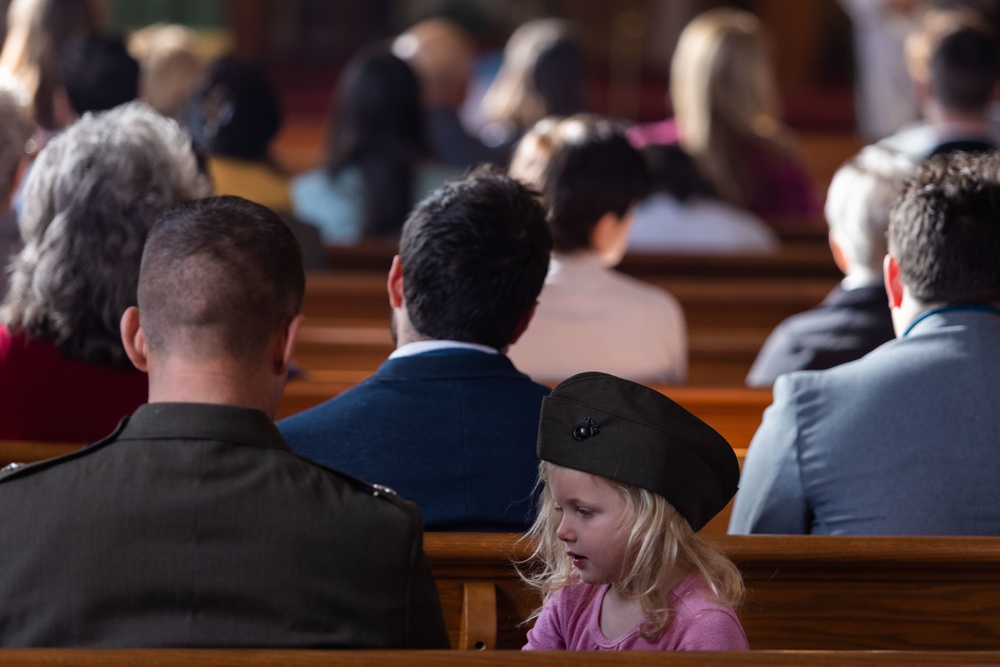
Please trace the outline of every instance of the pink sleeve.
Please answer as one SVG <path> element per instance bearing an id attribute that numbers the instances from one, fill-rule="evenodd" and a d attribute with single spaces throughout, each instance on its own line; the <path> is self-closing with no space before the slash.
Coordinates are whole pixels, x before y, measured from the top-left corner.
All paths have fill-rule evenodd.
<path id="1" fill-rule="evenodd" d="M 562 630 L 562 625 L 560 621 L 559 604 L 563 596 L 564 588 L 551 597 L 535 621 L 534 625 L 527 633 L 527 643 L 521 650 L 566 650 L 566 642 Z"/>
<path id="2" fill-rule="evenodd" d="M 674 636 L 673 650 L 704 651 L 724 651 L 745 650 L 749 648 L 747 639 L 741 625 L 734 612 L 729 607 L 702 611 L 688 621 Z"/>

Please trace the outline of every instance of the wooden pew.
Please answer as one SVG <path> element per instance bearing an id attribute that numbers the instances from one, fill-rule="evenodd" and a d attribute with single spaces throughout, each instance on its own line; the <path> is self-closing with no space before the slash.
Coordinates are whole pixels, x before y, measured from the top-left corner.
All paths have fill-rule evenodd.
<path id="1" fill-rule="evenodd" d="M 12 463 L 28 463 L 64 455 L 80 449 L 84 443 L 50 442 L 22 440 L 0 440 L 0 469 Z"/>
<path id="2" fill-rule="evenodd" d="M 524 652 L 516 650 L 467 652 L 440 650 L 312 650 L 290 649 L 0 649 L 0 667 L 131 667 L 142 664 L 152 667 L 419 667 L 577 667 L 584 665 L 603 667 L 799 667 L 809 665 L 818 667 L 995 666 L 998 661 L 996 652 L 974 651 L 770 651 L 724 652 L 576 652 Z"/>
<path id="3" fill-rule="evenodd" d="M 663 385 L 655 385 L 656 389 L 687 409 L 717 430 L 737 449 L 745 449 L 760 423 L 764 409 L 771 403 L 772 394 L 770 389 L 738 387 L 720 387 L 716 388 Z M 329 399 L 353 385 L 350 380 L 360 381 L 364 376 L 360 373 L 333 372 L 312 374 L 314 379 L 289 381 L 278 409 L 278 418 L 294 414 Z"/>
<path id="4" fill-rule="evenodd" d="M 294 356 L 296 363 L 308 374 L 314 371 L 343 371 L 372 373 L 384 362 L 395 347 L 390 335 L 388 325 L 380 326 L 375 321 L 309 318 L 299 331 Z M 685 384 L 693 386 L 741 386 L 770 330 L 761 328 L 721 329 L 705 330 L 691 336 L 688 342 L 688 371 Z"/>
<path id="5" fill-rule="evenodd" d="M 837 280 L 842 277 L 832 258 L 824 233 L 812 241 L 785 242 L 773 253 L 713 254 L 682 254 L 658 252 L 628 252 L 616 268 L 624 273 L 645 279 L 652 277 L 662 278 L 779 277 L 792 278 L 815 277 Z M 393 239 L 363 239 L 353 246 L 331 246 L 326 249 L 329 267 L 335 272 L 364 272 L 387 273 L 393 256 L 398 253 L 398 242 Z"/>
<path id="6" fill-rule="evenodd" d="M 701 386 L 737 386 L 742 384 L 762 344 L 774 326 L 790 315 L 812 308 L 826 296 L 833 283 L 825 278 L 791 280 L 783 278 L 745 279 L 730 278 L 713 280 L 700 279 L 659 278 L 651 281 L 673 293 L 682 304 L 688 327 L 689 369 L 686 384 Z M 308 319 L 300 331 L 295 358 L 307 370 L 374 371 L 393 349 L 389 331 L 390 312 L 385 294 L 385 278 L 373 273 L 310 273 L 303 309 Z"/>
<path id="7" fill-rule="evenodd" d="M 1000 650 L 1000 538 L 942 537 L 709 536 L 742 570 L 749 597 L 739 613 L 752 649 L 833 650 Z M 517 535 L 428 533 L 424 544 L 433 568 L 454 647 L 514 649 L 524 643 L 526 627 L 520 623 L 540 601 L 517 577 L 510 559 L 524 559 L 528 551 Z M 993 656 L 1000 664 L 1000 651 Z"/>
<path id="8" fill-rule="evenodd" d="M 836 279 L 825 277 L 798 278 L 782 277 L 727 277 L 712 279 L 652 276 L 647 281 L 665 289 L 676 297 L 684 309 L 690 338 L 696 338 L 700 331 L 734 328 L 756 328 L 767 332 L 788 316 L 816 306 L 836 284 Z M 391 314 L 386 291 L 386 276 L 381 274 L 360 272 L 309 272 L 302 311 L 308 319 L 346 322 L 361 321 L 372 327 L 379 322 L 388 323 Z"/>

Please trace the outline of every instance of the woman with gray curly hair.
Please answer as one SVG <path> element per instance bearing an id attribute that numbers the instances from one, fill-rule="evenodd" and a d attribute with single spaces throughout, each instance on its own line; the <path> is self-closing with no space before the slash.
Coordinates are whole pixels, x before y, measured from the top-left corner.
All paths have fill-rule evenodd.
<path id="1" fill-rule="evenodd" d="M 21 225 L 24 247 L 14 260 L 9 290 L 0 311 L 0 438 L 75 441 L 95 440 L 109 433 L 123 416 L 130 414 L 147 399 L 147 377 L 130 366 L 120 340 L 119 321 L 126 308 L 136 304 L 136 283 L 146 234 L 162 213 L 178 203 L 210 194 L 210 185 L 199 169 L 189 138 L 179 126 L 141 103 L 130 103 L 100 114 L 86 116 L 52 141 L 38 156 L 26 183 Z"/>

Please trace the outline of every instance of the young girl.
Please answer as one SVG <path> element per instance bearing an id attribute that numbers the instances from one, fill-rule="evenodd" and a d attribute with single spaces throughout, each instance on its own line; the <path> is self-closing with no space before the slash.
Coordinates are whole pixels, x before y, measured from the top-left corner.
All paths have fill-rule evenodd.
<path id="1" fill-rule="evenodd" d="M 747 640 L 733 608 L 743 597 L 743 581 L 737 568 L 715 548 L 701 541 L 694 533 L 726 506 L 736 489 L 740 469 L 732 448 L 718 433 L 662 394 L 643 386 L 602 373 L 577 374 L 558 385 L 543 402 L 538 441 L 541 480 L 544 484 L 539 515 L 528 534 L 535 547 L 529 563 L 539 568 L 524 579 L 543 594 L 544 605 L 536 611 L 525 649 L 618 650 L 747 650 Z"/>

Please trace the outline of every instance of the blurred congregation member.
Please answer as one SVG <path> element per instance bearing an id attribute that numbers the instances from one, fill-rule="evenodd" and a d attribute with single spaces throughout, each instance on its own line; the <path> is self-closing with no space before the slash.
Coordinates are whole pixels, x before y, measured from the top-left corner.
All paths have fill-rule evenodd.
<path id="1" fill-rule="evenodd" d="M 302 246 L 306 269 L 324 268 L 326 264 L 321 236 L 317 228 L 292 218 L 288 175 L 269 157 L 269 146 L 281 127 L 282 113 L 279 95 L 261 67 L 234 56 L 223 56 L 208 64 L 201 81 L 192 93 L 183 116 L 185 125 L 206 160 L 208 172 L 216 194 L 227 194 L 243 197 L 269 207 L 283 216 Z"/>
<path id="2" fill-rule="evenodd" d="M 1000 429 L 1000 414 L 995 405 L 1000 366 L 1000 198 L 1000 154 L 954 153 L 935 157 L 920 166 L 891 210 L 884 281 L 897 337 L 860 359 L 827 370 L 794 372 L 776 379 L 773 400 L 748 450 L 728 530 L 734 533 L 894 534 L 1000 535 L 1000 487 L 997 483 L 997 433 Z"/>
<path id="3" fill-rule="evenodd" d="M 111 431 L 119 420 L 147 400 L 147 378 L 130 365 L 117 330 L 124 309 L 135 304 L 137 279 L 143 243 L 151 226 L 162 212 L 180 202 L 208 194 L 211 186 L 199 171 L 189 137 L 178 125 L 137 101 L 103 113 L 85 116 L 56 137 L 39 155 L 24 187 L 24 204 L 20 222 L 24 247 L 13 260 L 9 289 L 0 311 L 0 438 L 73 441 L 96 440 Z"/>
<path id="4" fill-rule="evenodd" d="M 305 281 L 300 249 L 284 222 L 267 208 L 233 196 L 195 201 L 168 211 L 148 235 L 138 280 L 138 306 L 129 306 L 121 319 L 121 338 L 131 362 L 149 376 L 150 400 L 103 440 L 74 454 L 0 472 L 0 502 L 9 515 L 0 525 L 0 550 L 5 556 L 0 578 L 0 642 L 3 646 L 448 648 L 448 642 L 434 581 L 423 550 L 419 511 L 398 497 L 293 455 L 272 422 L 283 389 L 298 326 Z"/>
<path id="5" fill-rule="evenodd" d="M 926 14 L 919 30 L 909 36 L 906 42 L 907 64 L 924 122 L 904 129 L 880 142 L 883 146 L 920 158 L 955 150 L 976 151 L 988 150 L 998 145 L 998 138 L 989 125 L 989 108 L 1000 79 L 1000 44 L 994 31 L 986 20 L 971 9 L 935 10 Z"/>
<path id="6" fill-rule="evenodd" d="M 108 35 L 90 34 L 76 39 L 68 45 L 60 60 L 58 70 L 60 78 L 60 84 L 75 118 L 89 112 L 103 111 L 136 99 L 139 93 L 139 66 L 136 60 L 130 56 L 121 38 Z"/>
<path id="7" fill-rule="evenodd" d="M 480 171 L 438 189 L 415 208 L 403 228 L 399 255 L 394 258 L 387 280 L 396 349 L 372 377 L 325 403 L 279 422 L 278 428 L 297 454 L 342 470 L 362 479 L 391 487 L 419 506 L 429 530 L 478 531 L 524 531 L 533 521 L 531 498 L 538 466 L 535 449 L 541 400 L 550 391 L 517 370 L 505 353 L 528 326 L 548 267 L 551 242 L 544 211 L 533 192 L 505 175 Z"/>
<path id="8" fill-rule="evenodd" d="M 832 179 L 825 205 L 826 216 L 830 228 L 829 243 L 836 263 L 846 277 L 816 308 L 785 319 L 769 336 L 757 357 L 747 377 L 749 386 L 771 386 L 779 375 L 793 371 L 826 369 L 861 357 L 895 337 L 882 276 L 890 208 L 916 164 L 911 158 L 877 146 L 868 146 L 842 166 Z"/>
<path id="9" fill-rule="evenodd" d="M 624 256 L 632 221 L 633 205 L 645 195 L 648 175 L 641 155 L 628 142 L 619 126 L 612 121 L 589 115 L 578 115 L 563 119 L 547 119 L 537 124 L 518 144 L 509 174 L 543 193 L 555 251 L 531 327 L 509 352 L 516 365 L 537 380 L 558 380 L 586 370 L 596 370 L 642 382 L 682 382 L 688 365 L 685 319 L 677 300 L 665 291 L 612 270 Z"/>
<path id="10" fill-rule="evenodd" d="M 135 31 L 130 35 L 128 45 L 129 51 L 140 64 L 140 89 L 143 100 L 168 117 L 179 118 L 192 92 L 200 79 L 204 64 L 196 49 L 197 37 L 190 28 L 176 24 L 157 23 Z"/>
<path id="11" fill-rule="evenodd" d="M 7 290 L 10 260 L 20 248 L 20 232 L 12 206 L 13 195 L 18 185 L 20 168 L 27 158 L 26 150 L 35 128 L 28 115 L 27 106 L 27 96 L 11 77 L 0 76 L 0 303 Z"/>
<path id="12" fill-rule="evenodd" d="M 504 160 L 501 152 L 487 147 L 477 138 L 470 135 L 463 126 L 458 113 L 465 99 L 474 57 L 473 43 L 463 30 L 452 21 L 441 18 L 431 18 L 415 24 L 395 39 L 392 49 L 394 54 L 404 60 L 414 69 L 420 80 L 429 140 L 435 155 L 445 164 L 462 169 L 474 167 L 482 163 L 496 163 Z"/>
<path id="13" fill-rule="evenodd" d="M 293 213 L 299 218 L 320 228 L 324 243 L 349 245 L 364 237 L 397 237 L 412 205 L 446 181 L 459 176 L 461 172 L 434 162 L 427 137 L 417 77 L 405 62 L 380 48 L 368 48 L 356 55 L 348 64 L 337 89 L 336 102 L 321 167 L 298 176 L 292 182 Z"/>
<path id="14" fill-rule="evenodd" d="M 698 253 L 702 254 L 767 252 L 777 249 L 779 238 L 768 225 L 752 214 L 719 199 L 701 175 L 692 159 L 677 145 L 649 144 L 642 151 L 650 172 L 650 194 L 635 206 L 632 226 L 628 241 L 628 250 L 634 252 Z"/>
<path id="15" fill-rule="evenodd" d="M 585 73 L 583 53 L 573 26 L 562 19 L 548 18 L 530 21 L 522 25 L 511 35 L 505 46 L 499 71 L 484 95 L 482 105 L 486 122 L 481 135 L 488 145 L 510 152 L 522 135 L 532 128 L 535 123 L 549 116 L 567 116 L 584 110 L 584 93 Z"/>
<path id="16" fill-rule="evenodd" d="M 0 69 L 12 74 L 29 94 L 33 118 L 41 130 L 52 132 L 72 122 L 72 114 L 66 105 L 56 105 L 56 92 L 60 83 L 58 65 L 67 46 L 76 38 L 90 33 L 97 26 L 89 0 L 12 0 L 7 10 L 7 35 L 0 53 Z M 38 136 L 38 144 L 43 144 L 47 136 Z"/>
<path id="17" fill-rule="evenodd" d="M 660 123 L 631 127 L 628 137 L 639 148 L 651 143 L 677 143 L 691 156 L 717 195 L 727 202 L 746 209 L 778 225 L 814 229 L 822 224 L 813 183 L 799 156 L 789 130 L 780 120 L 773 66 L 763 24 L 753 15 L 740 9 L 724 7 L 700 14 L 683 30 L 672 59 L 670 94 L 675 117 Z"/>

